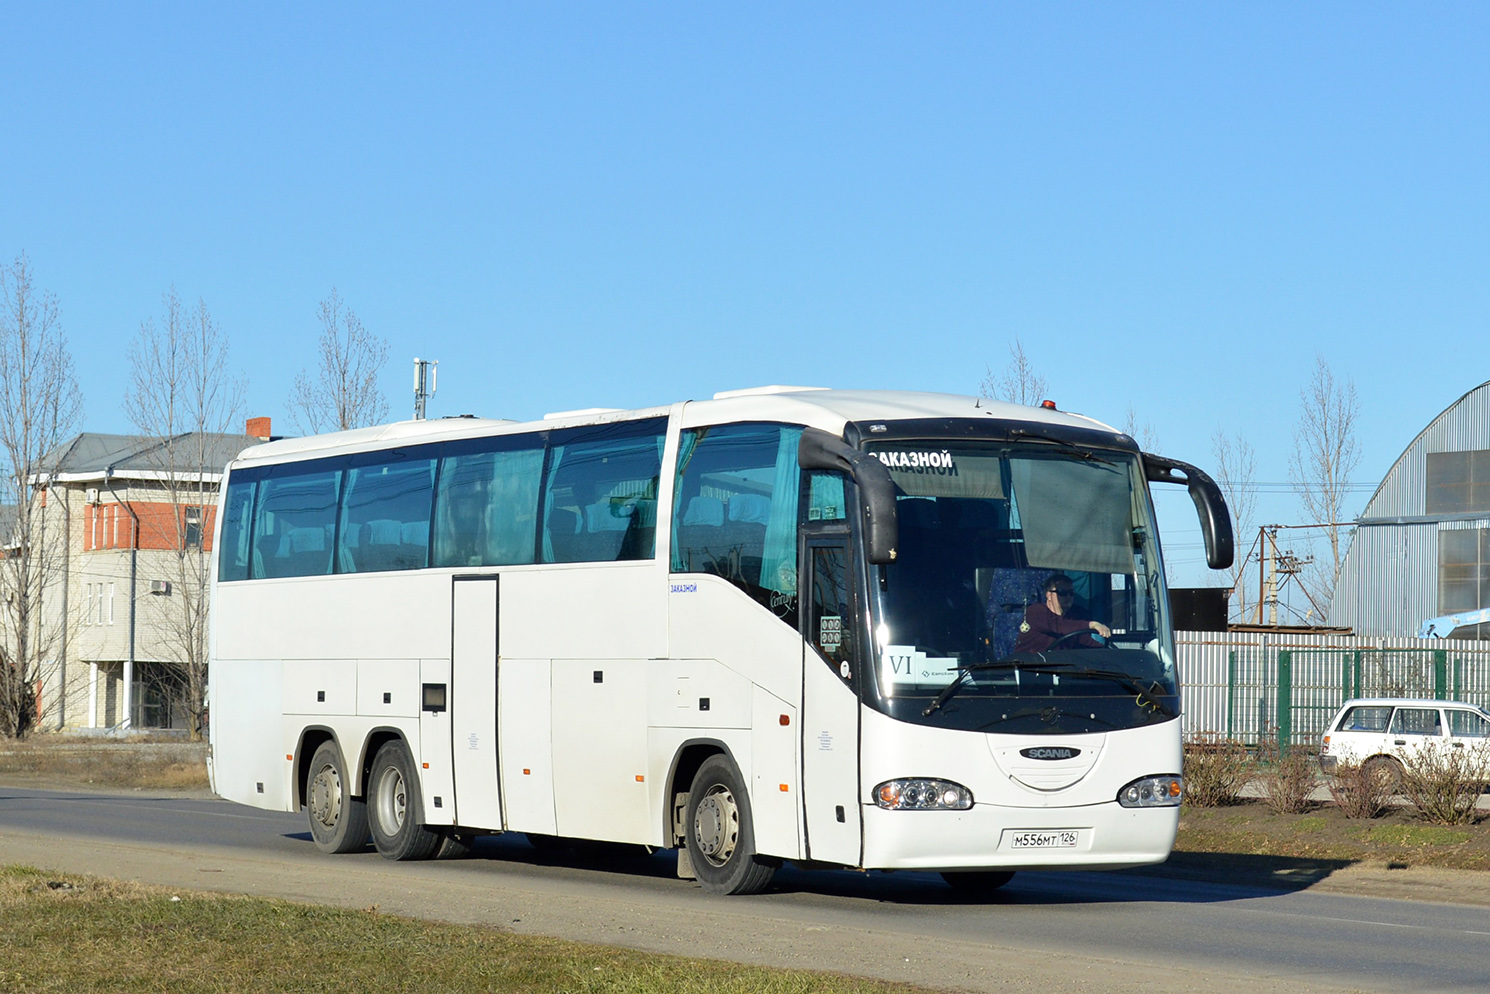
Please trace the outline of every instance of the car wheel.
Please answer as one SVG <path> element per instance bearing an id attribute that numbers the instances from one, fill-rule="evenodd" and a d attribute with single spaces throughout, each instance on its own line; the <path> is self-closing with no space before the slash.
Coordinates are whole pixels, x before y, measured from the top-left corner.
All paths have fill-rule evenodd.
<path id="1" fill-rule="evenodd" d="M 1378 781 L 1384 789 L 1395 794 L 1400 785 L 1403 771 L 1402 766 L 1399 761 L 1391 757 L 1383 756 L 1377 756 L 1367 760 L 1363 767 L 1363 774 Z"/>

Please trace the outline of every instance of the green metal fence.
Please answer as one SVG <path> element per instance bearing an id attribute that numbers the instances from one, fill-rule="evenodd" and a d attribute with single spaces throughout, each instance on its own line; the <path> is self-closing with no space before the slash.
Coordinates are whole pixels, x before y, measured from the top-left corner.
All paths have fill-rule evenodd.
<path id="1" fill-rule="evenodd" d="M 1281 745 L 1316 745 L 1329 721 L 1345 700 L 1360 697 L 1421 698 L 1456 700 L 1490 706 L 1490 648 L 1481 643 L 1427 643 L 1417 646 L 1313 645 L 1262 638 L 1252 641 L 1231 637 L 1224 640 L 1180 639 L 1186 732 L 1222 734 L 1254 745 L 1267 738 Z M 1337 638 L 1330 641 L 1347 643 L 1358 640 Z"/>

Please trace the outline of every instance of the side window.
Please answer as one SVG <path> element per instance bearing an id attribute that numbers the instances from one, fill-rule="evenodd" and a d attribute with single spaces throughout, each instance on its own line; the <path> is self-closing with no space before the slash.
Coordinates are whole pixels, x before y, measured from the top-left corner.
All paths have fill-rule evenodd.
<path id="1" fill-rule="evenodd" d="M 1440 712 L 1435 708 L 1397 708 L 1392 720 L 1391 729 L 1392 734 L 1409 735 L 1430 735 L 1437 736 L 1442 734 Z"/>
<path id="2" fill-rule="evenodd" d="M 367 572 L 424 568 L 427 564 L 432 495 L 435 461 L 427 448 L 421 455 L 396 450 L 353 456 L 339 522 L 338 572 Z"/>
<path id="3" fill-rule="evenodd" d="M 256 485 L 256 479 L 235 474 L 229 480 L 225 501 L 218 574 L 219 581 L 248 580 L 250 573 L 250 558 L 251 519 Z"/>
<path id="4" fill-rule="evenodd" d="M 331 572 L 333 539 L 342 469 L 322 462 L 276 466 L 260 484 L 261 493 L 254 520 L 251 576 L 255 578 L 321 575 Z"/>
<path id="5" fill-rule="evenodd" d="M 1479 738 L 1490 737 L 1490 720 L 1480 713 L 1461 709 L 1451 709 L 1447 711 L 1451 736 L 1459 737 L 1472 737 Z"/>
<path id="6" fill-rule="evenodd" d="M 806 636 L 811 643 L 836 670 L 852 659 L 852 626 L 849 622 L 850 612 L 846 549 L 841 546 L 811 547 L 812 592 Z"/>
<path id="7" fill-rule="evenodd" d="M 471 440 L 448 445 L 442 459 L 435 505 L 435 544 L 433 562 L 435 566 L 474 566 L 527 564 L 535 562 L 536 527 L 545 445 L 541 434 Z"/>
<path id="8" fill-rule="evenodd" d="M 797 455 L 802 429 L 774 424 L 736 424 L 692 429 L 681 433 L 677 487 L 674 497 L 671 567 L 674 572 L 711 573 L 729 580 L 785 621 L 795 626 L 797 611 L 797 533 L 800 480 Z"/>
<path id="9" fill-rule="evenodd" d="M 544 496 L 542 562 L 598 562 L 649 559 L 655 555 L 656 504 L 666 419 L 651 419 L 553 432 L 550 437 L 550 455 Z"/>
<path id="10" fill-rule="evenodd" d="M 1341 731 L 1386 732 L 1392 708 L 1380 706 L 1356 706 L 1347 711 L 1336 729 Z"/>
<path id="11" fill-rule="evenodd" d="M 842 520 L 846 519 L 844 478 L 842 474 L 819 471 L 814 471 L 809 474 L 809 499 L 807 511 L 807 521 L 827 521 Z"/>

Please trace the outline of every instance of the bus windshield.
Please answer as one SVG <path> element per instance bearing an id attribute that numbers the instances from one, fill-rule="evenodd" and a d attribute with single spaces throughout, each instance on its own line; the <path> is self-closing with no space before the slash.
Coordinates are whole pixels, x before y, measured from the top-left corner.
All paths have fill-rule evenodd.
<path id="1" fill-rule="evenodd" d="M 945 727 L 1000 732 L 1097 732 L 1167 720 L 1179 713 L 1173 650 L 1157 532 L 1142 468 L 1132 451 L 1080 448 L 1065 443 L 960 441 L 951 443 L 886 442 L 870 449 L 886 466 L 898 488 L 899 552 L 895 563 L 878 568 L 871 590 L 876 666 L 865 692 L 875 706 L 900 719 Z"/>

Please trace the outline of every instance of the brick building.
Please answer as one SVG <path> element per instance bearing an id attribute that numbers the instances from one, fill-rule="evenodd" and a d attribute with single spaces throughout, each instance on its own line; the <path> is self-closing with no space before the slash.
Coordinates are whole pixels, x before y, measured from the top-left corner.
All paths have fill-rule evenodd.
<path id="1" fill-rule="evenodd" d="M 61 526 L 51 534 L 66 534 L 66 567 L 48 595 L 47 616 L 65 632 L 57 657 L 44 667 L 38 712 L 40 730 L 180 727 L 182 718 L 173 688 L 181 655 L 178 616 L 184 599 L 206 592 L 182 588 L 182 556 L 203 562 L 211 550 L 216 494 L 225 465 L 243 449 L 270 439 L 269 418 L 249 419 L 245 434 L 189 434 L 168 439 L 82 432 L 43 460 L 54 469 L 41 484 L 48 518 Z"/>

